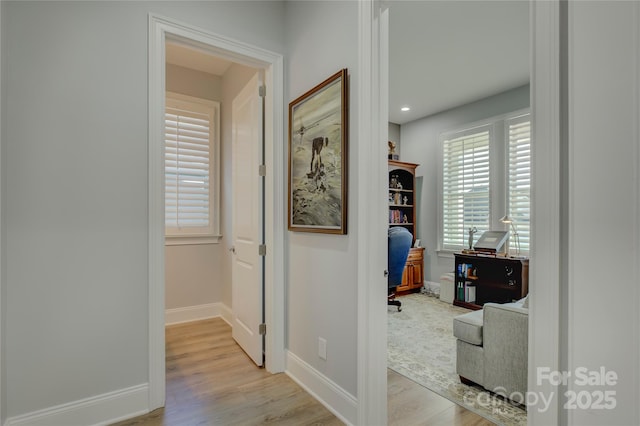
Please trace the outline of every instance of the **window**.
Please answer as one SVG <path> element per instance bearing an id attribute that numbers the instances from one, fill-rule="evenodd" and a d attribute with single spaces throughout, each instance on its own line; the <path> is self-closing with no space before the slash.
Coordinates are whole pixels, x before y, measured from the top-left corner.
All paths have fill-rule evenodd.
<path id="1" fill-rule="evenodd" d="M 445 250 L 458 250 L 463 248 L 468 234 L 468 229 L 475 227 L 479 233 L 490 229 L 490 182 L 489 151 L 490 131 L 489 127 L 484 127 L 457 134 L 445 139 L 443 143 L 443 172 L 442 203 L 443 231 L 441 248 Z"/>
<path id="2" fill-rule="evenodd" d="M 527 114 L 522 116 L 511 118 L 506 121 L 508 134 L 508 211 L 515 224 L 519 239 L 521 253 L 528 253 L 530 245 L 530 198 L 531 176 L 531 151 L 530 128 L 530 116 Z"/>
<path id="3" fill-rule="evenodd" d="M 468 248 L 469 229 L 476 228 L 477 232 L 474 241 L 486 230 L 509 229 L 498 220 L 507 213 L 512 218 L 519 237 L 521 255 L 528 255 L 530 244 L 530 213 L 531 159 L 530 114 L 520 112 L 487 120 L 479 125 L 446 133 L 441 136 L 442 160 L 441 164 L 439 250 L 450 252 Z M 512 239 L 510 246 L 511 253 L 515 253 L 515 243 Z"/>
<path id="4" fill-rule="evenodd" d="M 219 190 L 218 173 L 219 103 L 167 92 L 165 116 L 165 230 L 168 244 L 197 243 L 216 242 L 219 238 Z"/>

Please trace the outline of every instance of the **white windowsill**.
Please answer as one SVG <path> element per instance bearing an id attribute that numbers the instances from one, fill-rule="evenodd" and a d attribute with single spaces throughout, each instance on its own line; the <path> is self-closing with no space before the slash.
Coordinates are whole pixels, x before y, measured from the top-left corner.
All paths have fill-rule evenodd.
<path id="1" fill-rule="evenodd" d="M 203 235 L 183 236 L 171 236 L 167 235 L 165 238 L 165 246 L 182 245 L 191 245 L 214 244 L 218 244 L 222 238 L 222 235 L 218 235 L 214 236 L 210 235 L 202 236 Z"/>

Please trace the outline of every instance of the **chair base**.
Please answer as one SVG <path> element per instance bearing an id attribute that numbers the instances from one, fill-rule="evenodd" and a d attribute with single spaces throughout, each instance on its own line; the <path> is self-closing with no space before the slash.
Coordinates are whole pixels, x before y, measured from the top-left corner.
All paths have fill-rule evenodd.
<path id="1" fill-rule="evenodd" d="M 399 313 L 402 309 L 401 307 L 401 303 L 399 300 L 395 300 L 395 294 L 393 294 L 388 297 L 388 306 L 397 306 L 397 310 Z"/>

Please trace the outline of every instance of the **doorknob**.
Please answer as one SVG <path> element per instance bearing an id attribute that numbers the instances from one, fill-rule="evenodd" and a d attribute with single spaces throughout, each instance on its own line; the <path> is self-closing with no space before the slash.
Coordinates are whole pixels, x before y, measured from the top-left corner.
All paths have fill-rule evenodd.
<path id="1" fill-rule="evenodd" d="M 390 272 L 386 269 L 385 268 L 383 275 L 385 276 L 383 277 L 388 277 L 389 273 Z"/>
<path id="2" fill-rule="evenodd" d="M 233 246 L 228 250 L 235 254 L 236 253 L 235 246 Z"/>

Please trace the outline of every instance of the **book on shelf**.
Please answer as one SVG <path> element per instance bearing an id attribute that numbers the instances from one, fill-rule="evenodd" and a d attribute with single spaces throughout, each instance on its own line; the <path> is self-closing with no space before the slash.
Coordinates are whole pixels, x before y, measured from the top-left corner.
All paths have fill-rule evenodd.
<path id="1" fill-rule="evenodd" d="M 475 303 L 476 299 L 476 286 L 469 282 L 465 282 L 465 297 L 464 301 L 468 303 Z"/>
<path id="2" fill-rule="evenodd" d="M 473 264 L 461 263 L 460 262 L 457 266 L 458 270 L 458 276 L 465 279 L 469 278 L 470 279 L 475 279 L 477 278 L 476 273 L 477 273 L 476 268 L 474 268 Z"/>
<path id="3" fill-rule="evenodd" d="M 389 209 L 389 223 L 395 224 L 399 224 L 408 223 L 408 217 L 406 213 L 400 210 L 393 209 Z"/>
<path id="4" fill-rule="evenodd" d="M 457 300 L 466 302 L 467 303 L 476 303 L 476 287 L 474 283 L 470 281 L 459 281 L 458 283 L 456 296 Z"/>

